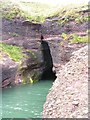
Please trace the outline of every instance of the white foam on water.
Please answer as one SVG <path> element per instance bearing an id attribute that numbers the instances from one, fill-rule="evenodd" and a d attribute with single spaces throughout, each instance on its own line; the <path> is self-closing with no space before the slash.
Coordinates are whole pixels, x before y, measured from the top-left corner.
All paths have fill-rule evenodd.
<path id="1" fill-rule="evenodd" d="M 22 110 L 22 108 L 17 107 L 15 108 L 13 109 L 15 110 Z"/>

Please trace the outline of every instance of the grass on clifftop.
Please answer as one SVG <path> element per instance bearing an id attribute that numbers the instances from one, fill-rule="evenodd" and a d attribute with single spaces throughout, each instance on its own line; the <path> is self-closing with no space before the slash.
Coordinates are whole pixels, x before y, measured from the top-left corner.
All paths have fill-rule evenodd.
<path id="1" fill-rule="evenodd" d="M 74 38 L 71 40 L 71 43 L 88 43 L 89 42 L 88 37 L 89 36 L 83 36 L 83 37 L 76 35 L 71 36 Z"/>
<path id="2" fill-rule="evenodd" d="M 86 5 L 73 5 L 63 6 L 57 5 L 59 6 L 54 6 L 46 4 L 41 3 L 29 2 L 22 2 L 16 3 L 18 4 L 12 2 L 2 1 L 0 6 L 1 6 L 2 10 L 2 16 L 8 19 L 13 20 L 11 19 L 15 19 L 19 18 L 17 19 L 23 18 L 30 21 L 35 22 L 42 23 L 44 22 L 46 18 L 50 17 L 54 17 L 57 16 L 61 19 L 57 22 L 61 24 L 67 22 L 65 21 L 74 20 L 77 22 L 80 22 L 87 21 L 88 17 L 85 16 L 80 14 L 80 13 L 77 12 L 80 11 L 84 9 L 86 9 L 89 7 Z"/>
<path id="3" fill-rule="evenodd" d="M 64 45 L 70 43 L 70 44 L 77 43 L 90 43 L 90 39 L 89 41 L 87 34 L 86 36 L 80 36 L 76 34 L 70 34 L 62 33 L 61 38 L 62 36 L 63 41 L 59 43 L 61 44 L 59 45 Z"/>
<path id="4" fill-rule="evenodd" d="M 12 2 L 13 3 L 2 1 L 0 7 L 1 5 L 2 10 L 2 14 L 3 12 L 2 16 L 10 20 L 17 18 L 23 18 L 30 21 L 36 22 L 40 22 L 40 23 L 44 22 L 47 17 L 50 17 L 54 15 L 55 13 L 56 15 L 57 9 L 56 7 L 53 7 L 49 5 L 40 3 L 28 2 L 21 2 L 17 4 L 16 4 Z"/>
<path id="5" fill-rule="evenodd" d="M 8 54 L 11 59 L 17 62 L 18 62 L 23 58 L 22 49 L 19 47 L 11 45 L 3 44 L 5 43 L 0 43 L 0 50 L 1 50 L 7 54 Z"/>
<path id="6" fill-rule="evenodd" d="M 84 14 L 81 12 L 79 12 L 87 9 L 88 9 L 88 5 L 84 5 L 83 4 L 79 5 L 71 5 L 70 7 L 70 5 L 63 7 L 59 8 L 58 12 L 58 16 L 61 18 L 58 22 L 62 24 L 64 24 L 68 22 L 68 21 L 72 21 L 72 20 L 76 22 L 77 23 L 82 23 L 88 21 L 88 15 Z"/>

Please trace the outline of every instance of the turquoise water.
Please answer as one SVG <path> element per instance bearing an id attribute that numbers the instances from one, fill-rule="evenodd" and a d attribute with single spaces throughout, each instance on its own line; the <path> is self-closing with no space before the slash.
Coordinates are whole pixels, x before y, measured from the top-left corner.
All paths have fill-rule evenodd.
<path id="1" fill-rule="evenodd" d="M 49 89 L 50 89 L 52 85 L 52 81 L 48 80 L 46 80 L 42 81 L 44 80 L 40 81 L 32 85 L 26 84 L 28 85 L 22 85 L 14 87 L 8 88 L 3 89 L 2 94 L 3 92 L 2 97 L 2 117 L 5 118 L 39 118 L 42 116 L 43 106 L 44 102 L 45 104 L 47 93 L 48 95 Z"/>

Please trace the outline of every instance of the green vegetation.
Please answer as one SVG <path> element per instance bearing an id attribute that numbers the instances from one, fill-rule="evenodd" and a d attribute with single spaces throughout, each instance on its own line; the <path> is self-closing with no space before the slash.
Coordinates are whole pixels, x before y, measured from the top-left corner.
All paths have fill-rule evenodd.
<path id="1" fill-rule="evenodd" d="M 24 55 L 22 53 L 22 49 L 19 47 L 11 45 L 8 45 L 3 43 L 1 44 L 0 42 L 0 50 L 4 51 L 5 53 L 9 55 L 11 59 L 17 62 L 18 62 L 22 59 Z"/>
<path id="2" fill-rule="evenodd" d="M 89 18 L 88 16 L 79 16 L 81 17 L 77 17 L 75 20 L 75 22 L 79 24 L 85 22 L 86 22 L 90 19 Z"/>
<path id="3" fill-rule="evenodd" d="M 26 52 L 28 52 L 32 58 L 36 59 L 37 57 L 35 53 L 31 50 L 26 50 Z"/>
<path id="4" fill-rule="evenodd" d="M 61 36 L 62 37 L 64 41 L 66 41 L 70 39 L 71 35 L 69 34 L 62 33 Z"/>
<path id="5" fill-rule="evenodd" d="M 8 2 L 8 3 L 4 1 L 5 2 L 1 2 L 3 17 L 4 17 L 11 20 L 17 18 L 21 18 L 34 22 L 39 22 L 37 23 L 41 22 L 40 23 L 44 22 L 47 17 L 51 17 L 55 15 L 53 14 L 56 14 L 57 9 L 55 6 L 53 9 L 53 7 L 46 4 L 37 3 L 29 2 L 21 2 L 17 4 L 10 4 L 10 2 Z"/>
<path id="6" fill-rule="evenodd" d="M 3 17 L 10 20 L 17 18 L 21 18 L 24 17 L 24 13 L 23 12 L 19 7 L 20 6 L 16 5 L 10 4 L 12 5 L 8 4 L 7 3 L 7 7 L 6 4 L 3 4 L 2 7 L 2 17 Z"/>
<path id="7" fill-rule="evenodd" d="M 87 9 L 88 9 L 88 5 L 84 5 L 83 4 L 79 5 L 76 5 L 78 6 L 74 5 L 68 6 L 70 5 L 63 7 L 62 7 L 58 10 L 57 14 L 58 13 L 57 15 L 59 16 L 60 20 L 58 20 L 58 24 L 62 26 L 65 24 L 68 24 L 69 21 L 75 21 L 76 23 L 80 23 L 88 21 L 88 15 L 86 15 L 79 11 L 81 11 Z"/>
<path id="8" fill-rule="evenodd" d="M 88 9 L 88 5 L 72 5 L 64 6 L 58 5 L 58 8 L 57 6 L 45 4 L 32 2 L 17 2 L 17 4 L 9 1 L 10 2 L 4 1 L 2 1 L 0 7 L 1 5 L 2 11 L 2 13 L 3 17 L 4 17 L 11 20 L 14 19 L 21 18 L 31 21 L 31 22 L 42 23 L 44 22 L 46 18 L 55 17 L 55 16 L 61 18 L 57 21 L 58 23 L 58 24 L 62 25 L 66 23 L 71 20 L 75 20 L 77 24 L 81 22 L 86 21 L 88 20 L 88 16 L 84 15 L 81 11 L 79 14 L 79 11 L 83 10 Z"/>
<path id="9" fill-rule="evenodd" d="M 70 34 L 62 33 L 61 38 L 62 36 L 63 41 L 59 44 L 64 45 L 68 43 L 86 43 L 90 42 L 88 39 L 88 36 L 80 36 L 76 34 Z"/>
<path id="10" fill-rule="evenodd" d="M 26 13 L 25 17 L 31 21 L 41 22 L 41 23 L 45 21 L 46 18 L 54 16 L 55 12 L 56 14 L 57 8 L 54 7 L 54 9 L 52 6 L 45 4 L 39 3 L 29 2 L 31 3 L 23 2 L 22 1 L 21 6 L 23 7 L 22 10 L 24 7 L 24 12 Z"/>
<path id="11" fill-rule="evenodd" d="M 32 84 L 36 82 L 38 82 L 38 81 L 40 78 L 40 72 L 36 69 L 37 70 L 33 69 L 32 69 L 29 67 L 27 66 L 25 69 L 22 65 L 22 64 L 21 62 L 19 69 L 20 74 L 21 72 L 22 78 L 22 83 L 25 84 L 29 83 Z"/>
<path id="12" fill-rule="evenodd" d="M 86 36 L 82 36 L 82 37 L 75 34 L 73 34 L 72 37 L 71 43 L 88 43 L 89 41 L 88 42 L 88 37 Z"/>

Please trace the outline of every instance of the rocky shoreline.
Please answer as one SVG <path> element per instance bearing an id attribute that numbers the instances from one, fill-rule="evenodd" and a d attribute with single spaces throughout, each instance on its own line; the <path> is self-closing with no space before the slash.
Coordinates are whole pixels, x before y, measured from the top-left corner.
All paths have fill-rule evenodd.
<path id="1" fill-rule="evenodd" d="M 86 44 L 86 46 L 81 48 L 78 50 L 73 52 L 69 62 L 68 62 L 60 68 L 59 67 L 59 71 L 57 75 L 57 78 L 53 84 L 52 88 L 50 90 L 48 95 L 47 96 L 46 103 L 45 101 L 43 112 L 43 118 L 88 118 L 88 47 Z"/>
<path id="2" fill-rule="evenodd" d="M 85 43 L 77 44 L 79 43 L 69 44 L 65 46 L 61 46 L 60 43 L 62 40 L 61 36 L 59 35 L 44 35 L 45 39 L 43 40 L 47 42 L 50 48 L 51 54 L 53 61 L 53 71 L 56 72 L 57 78 L 53 84 L 53 85 L 47 97 L 46 104 L 45 102 L 43 113 L 43 118 L 83 118 L 83 117 L 87 118 L 88 111 L 88 107 L 87 102 L 88 104 L 87 97 L 87 71 L 87 54 L 87 47 Z M 35 38 L 21 37 L 11 37 L 7 35 L 5 33 L 2 34 L 5 35 L 9 37 L 7 40 L 3 36 L 3 40 L 2 42 L 7 44 L 19 46 L 24 48 L 24 53 L 28 55 L 29 54 L 30 59 L 24 59 L 24 64 L 23 62 L 22 69 L 24 69 L 26 71 L 24 75 L 26 80 L 28 76 L 28 80 L 30 83 L 30 77 L 32 76 L 36 78 L 39 78 L 38 73 L 38 72 L 42 71 L 42 70 L 44 66 L 41 65 L 42 62 L 43 64 L 42 58 L 42 54 L 40 51 L 40 46 L 39 37 Z M 5 75 L 8 76 L 7 79 L 4 75 L 4 78 L 3 79 L 7 81 L 3 83 L 2 82 L 1 80 L 0 83 L 1 84 L 5 87 L 10 84 L 11 84 L 11 82 L 17 85 L 17 84 L 22 82 L 22 77 L 18 74 L 14 75 L 17 71 L 18 73 L 18 67 L 19 63 L 12 61 L 6 54 L 2 53 L 3 59 L 2 57 L 2 61 L 0 64 L 3 68 L 4 72 L 6 71 L 13 74 Z M 87 26 L 83 32 L 85 32 L 85 35 L 88 35 L 86 34 Z M 37 57 L 33 56 L 33 54 L 37 55 Z M 26 68 L 29 66 L 30 69 L 28 69 Z M 5 26 L 3 26 L 3 29 L 5 29 Z M 30 70 L 32 67 L 34 69 Z M 38 35 L 39 36 L 40 36 L 39 32 Z M 34 74 L 32 75 L 32 73 L 36 73 Z M 31 53 L 29 52 L 32 51 Z M 38 63 L 37 61 L 38 59 Z"/>
<path id="3" fill-rule="evenodd" d="M 0 48 L 0 66 L 2 79 L 0 79 L 0 89 L 2 86 L 2 88 L 14 85 L 25 84 L 31 84 L 39 80 L 43 74 L 44 72 L 46 77 L 47 73 L 48 75 L 48 80 L 50 76 L 54 75 L 54 80 L 53 85 L 49 92 L 47 96 L 46 101 L 43 107 L 43 111 L 42 118 L 88 118 L 88 48 L 86 38 L 88 35 L 88 19 L 89 19 L 88 15 L 89 11 L 87 7 L 82 6 L 82 8 L 81 9 L 75 8 L 76 14 L 72 9 L 69 11 L 62 9 L 62 12 L 52 17 L 47 17 L 43 23 L 39 23 L 31 21 L 24 19 L 16 14 L 16 16 L 10 19 L 8 19 L 4 17 L 2 19 L 2 41 L 0 41 L 0 44 L 6 44 L 6 45 L 19 47 L 24 55 L 22 59 L 18 62 L 14 61 L 10 56 L 7 51 L 2 51 L 2 48 Z M 49 45 L 47 45 L 49 49 L 47 50 L 42 48 L 40 40 L 41 33 L 44 37 L 44 43 Z M 74 43 L 70 40 L 77 40 Z M 50 57 L 48 57 L 48 52 L 49 54 Z M 5 11 L 7 11 L 6 9 L 5 7 Z M 66 42 L 66 44 L 63 43 Z M 51 73 L 53 72 L 54 74 Z"/>
<path id="4" fill-rule="evenodd" d="M 26 26 L 26 22 L 25 21 L 22 25 L 23 21 L 18 21 L 10 20 L 12 21 L 3 18 L 2 21 L 2 39 L 1 43 L 3 43 L 15 46 L 23 47 L 23 51 L 26 55 L 27 53 L 31 59 L 29 59 L 30 66 L 34 65 L 34 67 L 38 65 L 37 64 L 39 65 L 39 69 L 36 70 L 38 71 L 42 71 L 43 67 L 45 67 L 44 65 L 40 68 L 41 65 L 43 61 L 42 58 L 42 54 L 40 48 L 40 44 L 39 39 L 40 41 L 40 36 L 41 32 L 43 34 L 45 39 L 43 40 L 47 42 L 50 48 L 51 54 L 53 61 L 53 71 L 57 73 L 57 72 L 61 66 L 68 62 L 71 56 L 71 53 L 76 50 L 85 45 L 83 43 L 79 45 L 80 44 L 71 44 L 73 45 L 64 46 L 64 49 L 60 44 L 60 42 L 63 41 L 63 40 L 60 34 L 63 32 L 67 32 L 67 26 L 64 26 L 64 28 L 58 25 L 59 26 L 55 27 L 57 22 L 57 21 L 52 22 L 54 21 L 52 20 L 47 22 L 47 20 L 42 24 L 40 29 L 39 31 L 35 31 L 35 30 L 37 26 L 36 23 L 34 26 L 33 24 L 28 22 Z M 82 30 L 80 36 L 85 35 L 87 35 L 87 31 L 86 33 L 87 27 L 87 22 L 83 23 L 79 25 L 81 27 L 77 27 L 77 25 L 74 21 L 73 27 L 74 25 L 74 28 L 70 28 L 72 29 L 67 33 L 77 33 L 75 32 L 78 31 Z M 5 62 L 3 67 L 5 67 L 5 63 L 6 65 L 9 59 L 10 59 L 11 63 L 9 61 L 9 65 L 7 69 L 7 70 L 9 69 L 12 63 L 13 62 L 16 66 L 16 64 L 20 65 L 20 64 L 13 61 L 7 56 L 8 57 L 2 55 L 3 58 L 5 58 L 4 62 Z M 22 78 L 19 78 L 22 76 L 18 75 L 14 78 L 16 79 L 20 79 L 18 81 L 20 82 Z M 24 60 L 24 68 L 28 60 Z M 36 78 L 39 78 L 38 73 L 34 72 L 36 74 L 37 74 Z M 70 21 L 70 26 L 72 23 L 72 21 Z M 78 35 L 81 32 L 77 32 Z M 8 77 L 6 78 L 2 78 L 5 79 L 10 78 Z M 35 54 L 37 58 L 32 58 L 35 57 Z M 36 68 L 32 70 L 33 71 L 36 69 Z M 31 76 L 32 72 L 31 73 L 29 76 Z M 48 30 L 49 32 L 45 32 Z M 34 63 L 32 62 L 34 59 Z M 56 32 L 59 31 L 60 33 Z M 57 30 L 55 29 L 56 27 L 57 29 Z M 50 32 L 51 30 L 51 33 L 48 33 Z M 53 27 L 52 25 L 53 22 Z M 28 31 L 27 29 L 28 26 Z M 38 60 L 38 64 L 37 62 Z M 17 69 L 16 67 L 15 69 Z M 62 30 L 63 28 L 63 31 Z M 2 63 L 1 64 L 2 66 Z M 35 77 L 34 75 L 33 76 Z"/>

